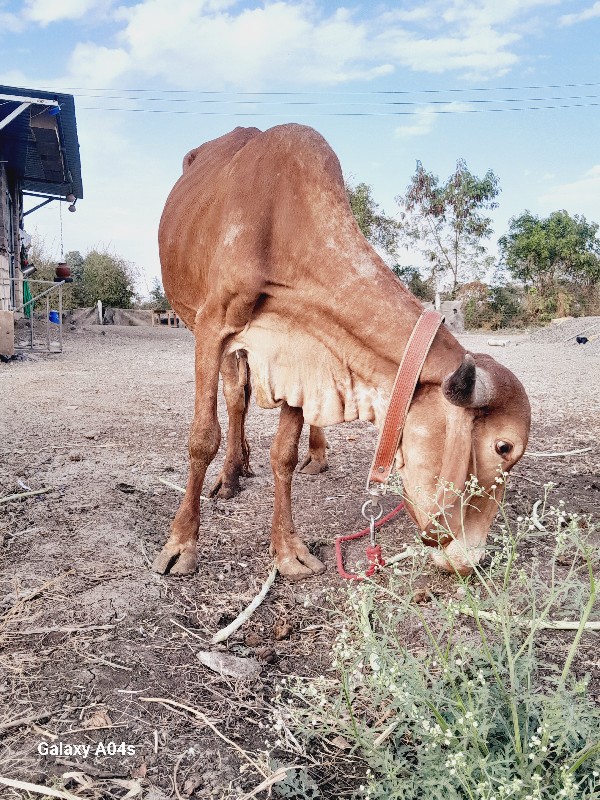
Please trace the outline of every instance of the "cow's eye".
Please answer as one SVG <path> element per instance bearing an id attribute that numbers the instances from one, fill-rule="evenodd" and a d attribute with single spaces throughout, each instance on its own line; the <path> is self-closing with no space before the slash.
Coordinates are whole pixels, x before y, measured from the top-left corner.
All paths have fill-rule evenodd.
<path id="1" fill-rule="evenodd" d="M 513 449 L 513 444 L 507 441 L 503 440 L 497 440 L 495 443 L 495 449 L 496 453 L 504 458 L 510 454 Z"/>

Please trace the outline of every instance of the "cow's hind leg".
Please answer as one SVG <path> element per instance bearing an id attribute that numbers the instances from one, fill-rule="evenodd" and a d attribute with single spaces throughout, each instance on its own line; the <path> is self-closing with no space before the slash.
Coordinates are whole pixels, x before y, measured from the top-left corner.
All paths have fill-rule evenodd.
<path id="1" fill-rule="evenodd" d="M 296 534 L 292 517 L 291 502 L 291 486 L 293 474 L 298 462 L 298 444 L 303 424 L 302 409 L 290 407 L 284 402 L 281 408 L 279 426 L 271 447 L 271 463 L 274 475 L 275 499 L 272 529 L 271 551 L 275 558 L 277 566 L 281 574 L 293 580 L 297 580 L 321 573 L 326 569 L 321 561 L 311 554 L 305 544 Z"/>
<path id="2" fill-rule="evenodd" d="M 250 450 L 245 434 L 245 423 L 250 397 L 250 384 L 247 357 L 245 351 L 238 351 L 224 356 L 221 366 L 223 392 L 227 407 L 229 424 L 227 438 L 227 449 L 223 467 L 209 494 L 228 500 L 240 491 L 239 477 L 252 475 L 249 464 Z"/>
<path id="3" fill-rule="evenodd" d="M 212 309 L 212 314 L 207 311 L 198 315 L 195 327 L 195 363 L 196 389 L 194 419 L 191 428 L 189 442 L 190 468 L 185 494 L 172 524 L 169 538 L 161 551 L 154 560 L 153 567 L 159 573 L 189 574 L 195 571 L 197 558 L 196 545 L 198 536 L 201 492 L 207 468 L 219 448 L 221 433 L 217 415 L 217 401 L 219 370 L 227 331 L 225 327 L 225 309 Z"/>
<path id="4" fill-rule="evenodd" d="M 327 440 L 322 428 L 311 425 L 309 436 L 309 446 L 307 455 L 300 466 L 300 472 L 306 474 L 315 475 L 328 470 L 328 464 L 326 451 L 327 449 Z"/>

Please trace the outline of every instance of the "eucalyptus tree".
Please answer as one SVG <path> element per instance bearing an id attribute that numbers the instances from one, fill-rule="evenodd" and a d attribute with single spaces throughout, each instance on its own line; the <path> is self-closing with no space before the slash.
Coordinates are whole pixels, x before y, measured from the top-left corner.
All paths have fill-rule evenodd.
<path id="1" fill-rule="evenodd" d="M 454 173 L 444 182 L 426 170 L 420 160 L 404 195 L 400 195 L 395 199 L 401 208 L 401 231 L 421 252 L 426 265 L 424 269 L 439 288 L 449 288 L 453 293 L 461 283 L 481 276 L 492 260 L 483 241 L 492 235 L 491 218 L 485 213 L 497 207 L 496 199 L 500 191 L 499 180 L 490 168 L 481 179 L 472 174 L 463 159 L 458 159 Z"/>

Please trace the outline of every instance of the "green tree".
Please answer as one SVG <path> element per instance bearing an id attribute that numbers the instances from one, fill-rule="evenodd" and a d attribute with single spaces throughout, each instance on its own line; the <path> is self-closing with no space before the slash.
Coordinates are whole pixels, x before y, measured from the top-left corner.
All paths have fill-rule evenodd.
<path id="1" fill-rule="evenodd" d="M 347 179 L 345 183 L 346 194 L 353 214 L 365 238 L 372 244 L 381 248 L 389 257 L 396 258 L 398 246 L 399 225 L 396 220 L 385 215 L 372 196 L 372 187 L 362 182 L 354 185 Z"/>
<path id="2" fill-rule="evenodd" d="M 78 300 L 82 306 L 94 306 L 99 299 L 105 306 L 121 308 L 131 308 L 135 295 L 133 266 L 122 258 L 106 250 L 101 251 L 92 250 L 84 257 L 81 269 L 81 281 L 77 291 Z"/>
<path id="3" fill-rule="evenodd" d="M 413 241 L 423 254 L 428 264 L 431 278 L 440 286 L 446 284 L 454 293 L 461 282 L 478 277 L 493 262 L 482 241 L 492 234 L 491 219 L 483 213 L 497 207 L 495 200 L 500 191 L 498 177 L 489 169 L 482 179 L 469 172 L 465 160 L 459 159 L 455 171 L 444 184 L 432 173 L 426 171 L 420 160 L 405 194 L 395 198 L 402 209 L 401 227 L 406 236 Z"/>
<path id="4" fill-rule="evenodd" d="M 171 306 L 164 292 L 162 284 L 156 276 L 153 280 L 152 288 L 149 293 L 150 297 L 150 307 L 158 311 L 164 311 L 170 309 Z"/>
<path id="5" fill-rule="evenodd" d="M 565 210 L 560 210 L 543 219 L 526 211 L 518 217 L 513 217 L 509 223 L 509 232 L 498 241 L 502 260 L 511 275 L 546 296 L 554 293 L 559 285 L 571 282 L 584 286 L 600 281 L 600 241 L 597 235 L 599 227 L 597 223 L 587 221 L 584 216 L 570 216 Z"/>
<path id="6" fill-rule="evenodd" d="M 431 278 L 424 279 L 419 269 L 413 266 L 403 266 L 396 264 L 391 268 L 395 275 L 404 283 L 414 296 L 424 301 L 431 302 L 435 301 L 435 286 Z"/>
<path id="7" fill-rule="evenodd" d="M 68 266 L 70 267 L 72 276 L 74 280 L 80 280 L 82 275 L 84 260 L 84 258 L 79 251 L 70 251 L 65 254 L 64 259 Z"/>
<path id="8" fill-rule="evenodd" d="M 600 310 L 600 241 L 598 237 L 598 225 L 594 222 L 588 222 L 584 216 L 571 216 L 564 210 L 555 212 L 543 219 L 528 211 L 510 220 L 508 233 L 498 241 L 503 267 L 527 288 L 525 303 L 532 322 L 544 322 L 555 316 L 595 314 Z"/>

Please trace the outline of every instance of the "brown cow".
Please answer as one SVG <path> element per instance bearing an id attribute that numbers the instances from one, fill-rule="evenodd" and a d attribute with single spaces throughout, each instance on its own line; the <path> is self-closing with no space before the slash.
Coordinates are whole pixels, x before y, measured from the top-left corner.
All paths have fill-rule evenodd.
<path id="1" fill-rule="evenodd" d="M 324 567 L 295 533 L 291 508 L 291 481 L 298 459 L 298 441 L 304 421 L 316 428 L 359 419 L 381 424 L 405 345 L 423 307 L 397 279 L 361 234 L 347 202 L 339 161 L 324 139 L 312 129 L 291 123 L 262 132 L 254 128 L 239 128 L 190 152 L 184 160 L 183 173 L 168 198 L 160 224 L 159 241 L 165 291 L 176 312 L 195 333 L 196 402 L 189 443 L 190 469 L 185 496 L 175 517 L 168 541 L 153 563 L 156 571 L 186 574 L 195 570 L 201 492 L 206 470 L 218 450 L 221 435 L 217 415 L 218 379 L 222 362 L 230 377 L 223 382 L 228 402 L 240 402 L 240 380 L 225 356 L 242 350 L 248 357 L 255 396 L 260 407 L 281 407 L 280 423 L 271 448 L 275 493 L 271 548 L 280 572 L 294 580 L 324 571 Z M 472 473 L 486 489 L 495 486 L 499 468 L 507 472 L 525 452 L 531 414 L 525 390 L 512 373 L 486 355 L 470 355 L 443 326 L 436 336 L 420 376 L 396 459 L 411 515 L 426 539 L 435 538 L 437 516 L 442 513 L 453 534 L 432 552 L 437 564 L 466 574 L 483 555 L 487 534 L 498 507 L 496 500 L 475 496 L 464 509 L 437 488 L 439 478 L 461 490 Z M 229 437 L 232 450 L 245 438 L 239 432 Z M 500 500 L 504 487 L 499 484 L 494 496 Z"/>

